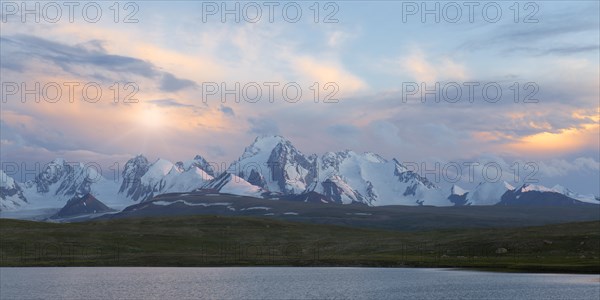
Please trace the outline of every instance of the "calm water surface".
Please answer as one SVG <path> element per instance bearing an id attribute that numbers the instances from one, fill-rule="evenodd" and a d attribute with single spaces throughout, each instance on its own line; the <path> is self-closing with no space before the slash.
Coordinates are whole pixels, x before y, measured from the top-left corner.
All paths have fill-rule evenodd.
<path id="1" fill-rule="evenodd" d="M 524 274 L 497 273 L 439 269 L 379 268 L 166 268 L 83 268 L 0 268 L 0 299 L 254 299 L 258 298 L 281 299 L 474 299 L 600 299 L 600 275 Z"/>

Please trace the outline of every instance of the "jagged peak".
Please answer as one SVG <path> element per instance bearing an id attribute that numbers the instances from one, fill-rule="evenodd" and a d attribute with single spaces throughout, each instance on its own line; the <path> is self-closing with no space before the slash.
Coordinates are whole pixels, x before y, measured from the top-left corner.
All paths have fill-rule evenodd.
<path id="1" fill-rule="evenodd" d="M 540 192 L 558 192 L 558 191 L 547 187 L 542 185 L 538 185 L 534 184 L 524 183 L 518 190 L 518 191 L 523 192 L 535 191 Z"/>
<path id="2" fill-rule="evenodd" d="M 352 150 L 346 149 L 346 150 L 335 152 L 326 152 L 322 155 L 323 159 L 334 159 L 338 158 L 345 159 L 355 157 L 353 158 L 363 159 L 375 163 L 384 163 L 389 161 L 380 155 L 374 152 L 370 152 L 358 153 Z"/>
<path id="3" fill-rule="evenodd" d="M 168 166 L 169 171 L 174 165 L 171 161 L 161 158 L 157 158 L 151 165 L 151 168 L 162 168 L 160 169 L 167 168 Z"/>
<path id="4" fill-rule="evenodd" d="M 175 165 L 171 162 L 165 159 L 159 158 L 150 165 L 148 169 L 145 173 L 141 178 L 141 182 L 147 185 L 151 185 L 159 181 L 172 170 Z"/>
<path id="5" fill-rule="evenodd" d="M 6 174 L 3 170 L 0 169 L 0 187 L 9 188 L 7 189 L 14 188 L 15 184 L 15 180 L 10 176 Z"/>
<path id="6" fill-rule="evenodd" d="M 81 170 L 86 169 L 86 167 L 85 163 L 81 162 L 72 161 L 68 161 L 65 159 L 60 157 L 54 159 L 45 165 L 42 167 L 44 167 L 44 171 L 42 172 L 53 172 L 53 170 L 58 170 L 59 172 L 64 169 L 66 168 L 67 170 L 72 169 L 76 169 Z"/>
<path id="7" fill-rule="evenodd" d="M 66 164 L 66 160 L 63 158 L 60 157 L 56 158 L 49 163 L 49 164 L 62 165 Z"/>
<path id="8" fill-rule="evenodd" d="M 127 164 L 137 164 L 141 163 L 148 164 L 149 162 L 149 161 L 146 156 L 145 156 L 142 154 L 138 154 L 127 161 Z"/>
<path id="9" fill-rule="evenodd" d="M 262 135 L 256 137 L 254 141 L 244 150 L 249 151 L 247 150 L 251 149 L 272 150 L 279 145 L 289 145 L 293 147 L 292 143 L 284 137 L 279 135 Z"/>
<path id="10" fill-rule="evenodd" d="M 293 152 L 302 153 L 297 149 L 295 148 L 291 142 L 282 136 L 276 135 L 264 135 L 262 136 L 258 136 L 252 144 L 245 148 L 243 155 L 237 160 L 240 161 L 258 155 L 265 155 L 269 156 L 273 151 L 279 147 L 283 147 Z"/>
<path id="11" fill-rule="evenodd" d="M 366 152 L 363 154 L 365 158 L 371 162 L 378 163 L 384 163 L 388 161 L 380 155 L 376 153 L 372 152 Z"/>
<path id="12" fill-rule="evenodd" d="M 459 186 L 455 184 L 453 184 L 450 190 L 451 195 L 454 195 L 461 196 L 469 192 L 470 191 L 466 190 Z"/>
<path id="13" fill-rule="evenodd" d="M 202 156 L 198 154 L 194 156 L 193 160 L 205 162 L 207 162 L 207 160 Z"/>
<path id="14" fill-rule="evenodd" d="M 182 162 L 181 167 L 186 171 L 194 167 L 198 168 L 210 175 L 215 177 L 215 170 L 214 165 L 218 170 L 218 165 L 208 162 L 203 156 L 199 155 L 195 155 L 193 159 L 188 161 Z"/>
<path id="15" fill-rule="evenodd" d="M 507 190 L 515 190 L 515 187 L 508 183 L 509 182 L 503 181 L 492 182 L 488 181 L 482 181 L 477 185 L 476 189 L 481 187 L 484 186 L 496 185 L 500 185 L 504 186 Z"/>
<path id="16" fill-rule="evenodd" d="M 395 158 L 393 158 L 392 161 L 395 164 L 396 170 L 398 173 L 402 173 L 410 170 L 403 164 Z"/>
<path id="17" fill-rule="evenodd" d="M 509 190 L 513 190 L 516 188 L 507 182 L 505 181 L 503 181 L 503 183 L 504 187 L 505 187 Z"/>
<path id="18" fill-rule="evenodd" d="M 254 142 L 259 142 L 265 140 L 274 140 L 278 141 L 287 142 L 288 140 L 284 137 L 280 135 L 260 135 L 256 137 Z"/>

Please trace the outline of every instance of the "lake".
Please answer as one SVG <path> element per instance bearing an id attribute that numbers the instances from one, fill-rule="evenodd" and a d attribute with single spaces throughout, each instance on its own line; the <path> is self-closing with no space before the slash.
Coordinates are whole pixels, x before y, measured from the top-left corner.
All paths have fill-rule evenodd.
<path id="1" fill-rule="evenodd" d="M 600 275 L 531 274 L 519 273 L 502 273 L 441 269 L 391 268 L 311 268 L 271 267 L 177 268 L 110 267 L 102 268 L 79 267 L 60 268 L 0 268 L 0 299 L 242 299 L 256 298 L 281 299 L 291 298 L 296 299 L 400 299 L 594 299 L 600 299 Z"/>

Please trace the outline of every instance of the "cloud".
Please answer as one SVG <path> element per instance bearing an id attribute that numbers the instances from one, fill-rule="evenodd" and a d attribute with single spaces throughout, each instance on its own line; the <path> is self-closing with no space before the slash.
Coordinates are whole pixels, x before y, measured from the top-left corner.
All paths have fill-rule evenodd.
<path id="1" fill-rule="evenodd" d="M 436 59 L 427 56 L 422 50 L 416 49 L 410 54 L 399 59 L 399 63 L 385 64 L 397 67 L 400 66 L 400 73 L 405 74 L 420 82 L 432 83 L 438 81 L 450 81 L 452 80 L 465 81 L 468 76 L 467 71 L 465 66 L 447 57 Z M 394 70 L 394 72 L 398 72 L 398 70 Z"/>
<path id="2" fill-rule="evenodd" d="M 600 45 L 587 45 L 583 46 L 570 46 L 556 47 L 550 48 L 545 50 L 545 54 L 554 54 L 563 55 L 578 54 L 584 52 L 595 52 L 597 53 L 600 47 Z"/>
<path id="3" fill-rule="evenodd" d="M 573 18 L 572 12 L 567 14 L 557 15 L 546 18 L 543 26 L 524 26 L 518 23 L 512 23 L 504 27 L 503 30 L 499 30 L 490 38 L 496 43 L 508 43 L 513 44 L 516 42 L 523 42 L 530 43 L 547 38 L 555 39 L 560 35 L 569 35 L 592 30 L 597 30 L 598 23 L 592 19 L 580 18 Z M 530 24 L 534 25 L 538 24 Z"/>
<path id="4" fill-rule="evenodd" d="M 488 31 L 484 38 L 479 36 L 475 39 L 469 38 L 465 40 L 459 48 L 471 51 L 486 49 L 494 49 L 506 53 L 524 51 L 531 52 L 536 55 L 555 54 L 569 54 L 593 51 L 594 45 L 581 46 L 583 33 L 597 32 L 599 24 L 596 17 L 585 17 L 591 11 L 598 11 L 598 3 L 583 3 L 579 5 L 573 5 L 559 9 L 549 10 L 539 14 L 540 23 L 531 23 L 526 26 L 522 23 L 512 22 L 495 27 L 493 31 Z M 563 40 L 573 41 L 571 45 L 563 47 L 553 46 Z M 577 19 L 572 16 L 582 16 Z M 549 41 L 551 46 L 545 43 Z M 528 45 L 528 47 L 521 46 Z"/>
<path id="5" fill-rule="evenodd" d="M 167 92 L 173 92 L 181 90 L 190 87 L 192 87 L 197 86 L 195 82 L 190 80 L 177 78 L 173 75 L 168 73 L 164 73 L 160 82 L 160 89 Z"/>
<path id="6" fill-rule="evenodd" d="M 165 99 L 149 100 L 145 101 L 145 102 L 157 105 L 163 107 L 196 107 L 193 105 L 187 104 L 179 102 L 173 99 L 169 98 L 170 99 Z"/>
<path id="7" fill-rule="evenodd" d="M 13 63 L 2 63 L 0 67 L 22 72 L 28 67 L 37 68 L 38 64 L 30 66 L 26 64 L 34 58 L 41 60 L 45 63 L 50 62 L 59 67 L 64 71 L 77 77 L 90 77 L 104 79 L 108 79 L 108 75 L 102 75 L 99 71 L 110 72 L 110 81 L 119 78 L 123 78 L 124 74 L 132 74 L 146 78 L 157 80 L 156 85 L 164 92 L 174 92 L 196 85 L 193 81 L 179 78 L 168 72 L 162 71 L 150 62 L 133 57 L 110 54 L 102 47 L 102 42 L 94 40 L 73 45 L 68 45 L 29 35 L 19 34 L 0 38 L 0 42 L 7 50 L 3 50 L 2 56 Z M 25 57 L 29 59 L 21 59 Z"/>
<path id="8" fill-rule="evenodd" d="M 221 146 L 217 145 L 209 145 L 208 147 L 207 145 L 208 154 L 212 157 L 223 157 L 227 152 Z"/>
<path id="9" fill-rule="evenodd" d="M 333 48 L 341 46 L 344 42 L 351 38 L 355 37 L 355 35 L 341 30 L 334 30 L 336 31 L 329 32 L 327 35 L 327 42 L 328 46 Z"/>
<path id="10" fill-rule="evenodd" d="M 152 64 L 135 58 L 117 55 L 112 55 L 105 53 L 103 48 L 92 50 L 83 43 L 78 45 L 71 46 L 33 36 L 23 34 L 0 38 L 0 42 L 16 47 L 20 53 L 25 54 L 55 63 L 66 71 L 72 71 L 73 66 L 82 65 L 88 65 L 116 72 L 125 72 L 132 73 L 146 77 L 151 77 L 156 76 L 157 72 Z M 9 53 L 5 56 L 11 56 L 13 53 Z M 96 44 L 95 40 L 90 43 Z"/>
<path id="11" fill-rule="evenodd" d="M 319 82 L 322 88 L 327 83 L 331 82 L 337 84 L 338 88 L 338 95 L 351 95 L 366 88 L 367 84 L 360 78 L 347 71 L 343 66 L 332 61 L 324 60 L 320 60 L 310 56 L 298 56 L 291 58 L 292 65 L 296 72 L 302 75 L 306 82 Z"/>
<path id="12" fill-rule="evenodd" d="M 506 49 L 508 53 L 513 52 L 525 52 L 540 56 L 545 55 L 559 55 L 557 56 L 572 55 L 579 54 L 587 52 L 596 52 L 600 49 L 600 45 L 569 45 L 557 47 L 514 47 L 510 49 Z"/>
<path id="13" fill-rule="evenodd" d="M 326 130 L 329 134 L 334 136 L 337 137 L 348 138 L 357 134 L 361 131 L 356 127 L 352 125 L 346 124 L 336 124 L 334 125 L 328 126 Z"/>
<path id="14" fill-rule="evenodd" d="M 225 114 L 231 116 L 235 116 L 234 110 L 230 107 L 229 107 L 222 105 L 220 107 L 220 111 Z"/>
<path id="15" fill-rule="evenodd" d="M 571 161 L 563 159 L 553 159 L 549 161 L 541 161 L 538 165 L 540 174 L 545 177 L 554 177 L 565 176 L 571 173 L 582 172 L 592 172 L 600 170 L 600 162 L 590 157 L 579 157 Z"/>
<path id="16" fill-rule="evenodd" d="M 248 118 L 248 122 L 250 123 L 250 127 L 248 133 L 255 135 L 279 135 L 280 133 L 279 127 L 278 127 L 276 122 L 271 119 L 263 118 Z"/>
<path id="17" fill-rule="evenodd" d="M 538 133 L 524 136 L 517 137 L 516 142 L 505 145 L 508 150 L 520 153 L 535 153 L 539 155 L 551 155 L 564 154 L 578 151 L 584 149 L 592 149 L 597 148 L 600 141 L 600 126 L 597 124 L 583 124 L 577 127 L 563 128 L 556 132 L 552 132 L 542 131 Z"/>

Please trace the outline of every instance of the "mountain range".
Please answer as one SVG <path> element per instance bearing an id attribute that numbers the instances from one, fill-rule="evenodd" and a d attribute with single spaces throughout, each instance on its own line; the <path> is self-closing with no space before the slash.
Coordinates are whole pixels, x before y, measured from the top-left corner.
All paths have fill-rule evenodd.
<path id="1" fill-rule="evenodd" d="M 287 200 L 350 204 L 357 203 L 369 206 L 402 205 L 414 206 L 421 205 L 441 206 L 468 205 L 581 205 L 600 204 L 599 197 L 581 195 L 561 186 L 551 188 L 526 184 L 516 188 L 505 182 L 482 182 L 470 192 L 454 184 L 449 191 L 443 190 L 424 177 L 410 170 L 396 159 L 388 160 L 374 153 L 358 153 L 348 150 L 340 152 L 328 152 L 322 155 L 305 155 L 288 140 L 280 136 L 261 136 L 245 149 L 242 155 L 223 171 L 199 155 L 190 160 L 173 163 L 162 158 L 151 163 L 144 155 L 138 155 L 127 161 L 118 180 L 108 180 L 82 163 L 68 163 L 63 159 L 56 159 L 46 165 L 34 179 L 20 184 L 0 169 L 0 210 L 4 211 L 63 207 L 70 199 L 91 195 L 109 207 L 119 209 L 149 200 L 161 194 L 201 191 L 208 193 L 237 195 L 276 200 Z"/>

